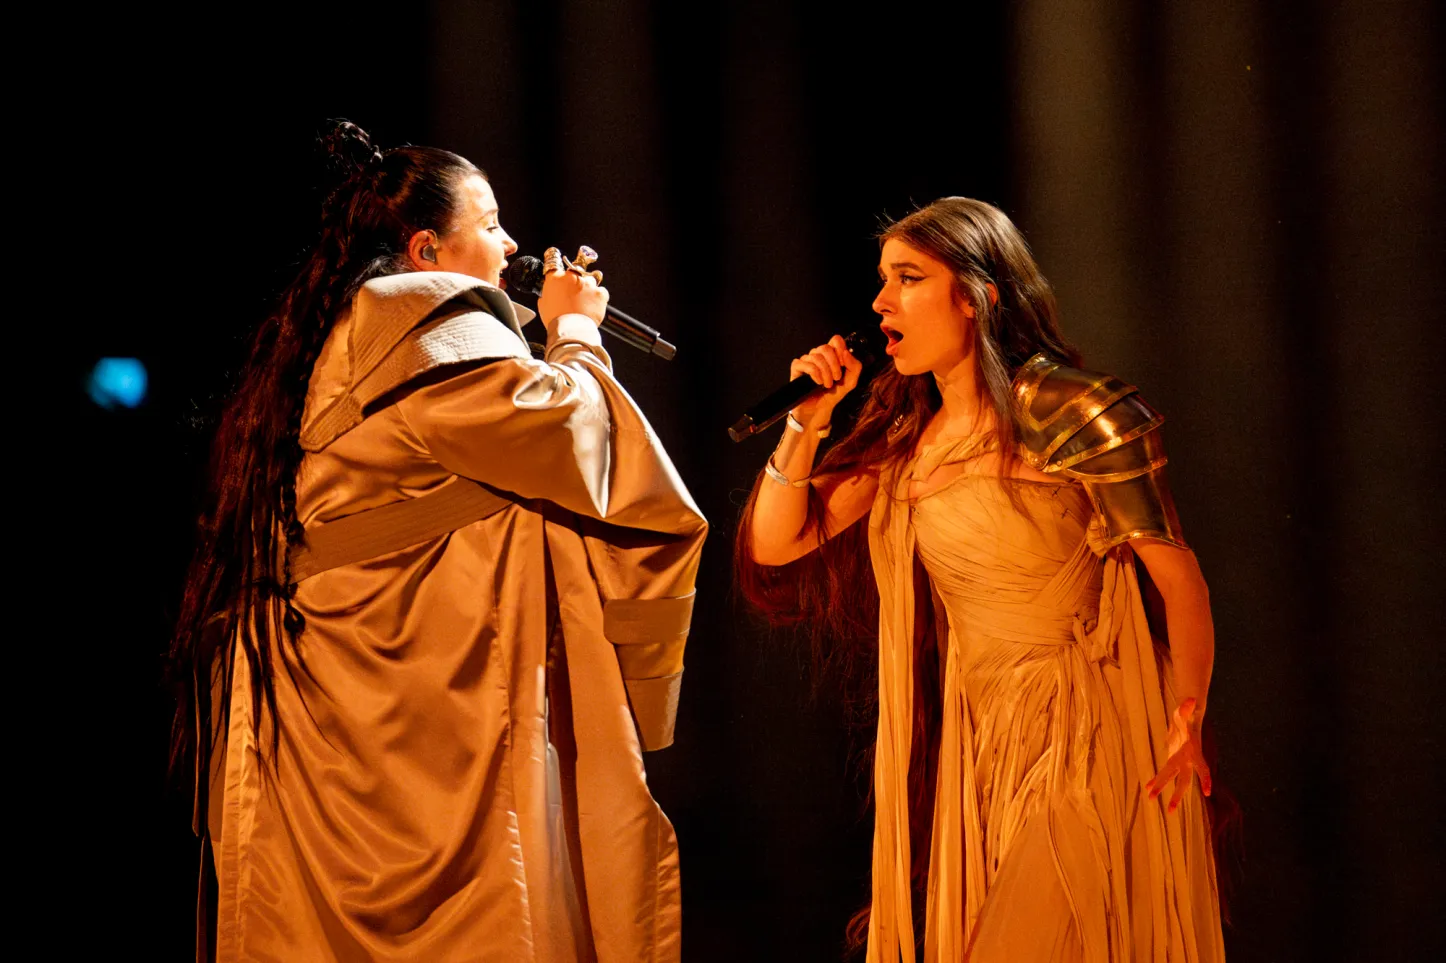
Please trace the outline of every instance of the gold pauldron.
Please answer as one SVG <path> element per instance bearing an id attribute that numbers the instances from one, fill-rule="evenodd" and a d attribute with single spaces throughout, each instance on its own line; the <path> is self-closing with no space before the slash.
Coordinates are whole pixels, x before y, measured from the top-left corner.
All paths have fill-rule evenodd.
<path id="1" fill-rule="evenodd" d="M 1164 472 L 1166 459 L 1158 430 L 1153 429 L 1128 443 L 1082 462 L 1064 472 L 1083 482 L 1105 527 L 1107 539 L 1101 549 L 1108 549 L 1134 538 L 1155 538 L 1187 549 L 1176 509 Z"/>
<path id="2" fill-rule="evenodd" d="M 1038 471 L 1063 474 L 1082 481 L 1106 530 L 1107 549 L 1133 538 L 1155 538 L 1186 548 L 1175 506 L 1163 470 L 1167 461 L 1159 431 L 1165 419 L 1139 396 L 1134 387 L 1113 376 L 1068 368 L 1038 354 L 1022 367 L 1014 383 L 1024 460 Z"/>

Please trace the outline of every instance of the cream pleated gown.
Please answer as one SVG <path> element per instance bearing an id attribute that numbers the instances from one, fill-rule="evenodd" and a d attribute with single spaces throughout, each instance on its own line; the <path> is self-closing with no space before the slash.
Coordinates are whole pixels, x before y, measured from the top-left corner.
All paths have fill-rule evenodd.
<path id="1" fill-rule="evenodd" d="M 916 960 L 916 934 L 922 929 L 923 959 L 931 963 L 1068 960 L 1107 963 L 1223 960 L 1219 910 L 1203 801 L 1197 784 L 1172 815 L 1165 812 L 1166 796 L 1150 801 L 1141 788 L 1164 760 L 1168 713 L 1174 709 L 1167 650 L 1152 643 L 1129 543 L 1107 549 L 1090 500 L 1078 482 L 1003 481 L 995 474 L 969 470 L 918 499 L 908 499 L 908 482 L 982 453 L 972 440 L 927 447 L 881 486 L 869 520 L 871 553 L 881 596 L 880 714 L 875 772 L 876 821 L 869 963 Z M 909 882 L 911 860 L 907 792 L 913 712 L 917 614 L 934 612 L 944 697 L 925 920 L 913 919 Z M 914 578 L 915 556 L 927 573 L 927 582 Z"/>

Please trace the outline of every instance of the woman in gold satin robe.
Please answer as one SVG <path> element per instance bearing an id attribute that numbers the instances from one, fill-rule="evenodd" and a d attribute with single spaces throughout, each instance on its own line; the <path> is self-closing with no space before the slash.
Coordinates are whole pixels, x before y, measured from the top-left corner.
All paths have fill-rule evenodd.
<path id="1" fill-rule="evenodd" d="M 824 388 L 792 412 L 779 446 L 760 475 L 739 530 L 736 558 L 745 594 L 777 620 L 812 626 L 823 662 L 866 663 L 877 669 L 872 900 L 851 930 L 872 963 L 1084 961 L 1218 961 L 1224 957 L 1205 799 L 1211 783 L 1200 745 L 1215 644 L 1205 581 L 1183 536 L 1164 476 L 1159 415 L 1120 379 L 1079 369 L 1078 355 L 1060 335 L 1053 296 L 1017 230 L 1001 211 L 975 200 L 945 197 L 883 230 L 876 300 L 891 361 L 871 383 L 857 417 L 814 468 L 820 440 L 831 433 L 834 408 L 858 383 L 861 366 L 837 336 L 791 365 Z M 877 649 L 850 650 L 850 628 L 872 619 L 864 599 L 877 602 Z M 1165 606 L 1153 630 L 1140 587 L 1152 582 Z"/>
<path id="2" fill-rule="evenodd" d="M 228 961 L 678 961 L 681 952 L 676 838 L 646 786 L 641 752 L 670 743 L 704 521 L 644 417 L 615 379 L 597 333 L 607 296 L 599 273 L 564 264 L 554 250 L 538 306 L 548 334 L 544 357 L 534 360 L 519 326 L 531 316 L 500 290 L 501 272 L 517 247 L 501 226 L 496 198 L 484 173 L 456 154 L 415 146 L 377 152 L 361 130 L 341 122 L 324 139 L 340 180 L 323 205 L 318 242 L 255 339 L 251 358 L 216 439 L 211 494 L 171 653 L 179 695 L 174 744 L 176 764 L 196 771 L 196 829 L 205 839 L 197 957 Z"/>

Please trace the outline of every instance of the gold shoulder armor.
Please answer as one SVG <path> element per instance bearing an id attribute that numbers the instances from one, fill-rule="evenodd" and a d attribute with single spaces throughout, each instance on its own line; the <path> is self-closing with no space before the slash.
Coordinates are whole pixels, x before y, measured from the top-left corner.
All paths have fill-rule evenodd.
<path id="1" fill-rule="evenodd" d="M 1041 354 L 1028 360 L 1013 381 L 1024 459 L 1035 470 L 1062 474 L 1082 481 L 1106 530 L 1106 548 L 1134 538 L 1154 538 L 1187 548 L 1163 470 L 1167 461 L 1159 430 L 1165 419 L 1138 395 L 1136 388 L 1111 375 L 1085 371 L 1058 364 Z"/>

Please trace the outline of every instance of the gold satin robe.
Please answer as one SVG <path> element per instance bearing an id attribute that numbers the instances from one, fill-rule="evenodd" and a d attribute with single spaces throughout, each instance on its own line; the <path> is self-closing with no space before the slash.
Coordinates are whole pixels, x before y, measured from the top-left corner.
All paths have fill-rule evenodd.
<path id="1" fill-rule="evenodd" d="M 258 756 L 246 660 L 236 657 L 225 750 L 213 763 L 208 817 L 218 885 L 215 938 L 219 961 L 536 961 L 676 961 L 680 959 L 679 859 L 673 829 L 647 789 L 641 751 L 669 743 L 686 626 L 649 626 L 646 601 L 691 597 L 706 524 L 643 416 L 615 380 L 595 329 L 586 319 L 564 318 L 544 360 L 532 360 L 505 296 L 473 279 L 435 272 L 371 281 L 333 331 L 314 369 L 303 426 L 304 457 L 297 485 L 298 516 L 307 527 L 433 492 L 461 477 L 482 481 L 527 500 L 444 536 L 372 560 L 331 569 L 300 582 L 295 602 L 307 620 L 295 659 L 274 672 L 281 740 L 273 758 L 270 716 L 262 718 Z M 604 616 L 614 602 L 644 608 L 642 619 Z"/>
<path id="2" fill-rule="evenodd" d="M 1017 509 L 997 474 L 964 473 L 917 499 L 908 498 L 908 481 L 982 454 L 971 438 L 925 448 L 898 473 L 882 482 L 868 522 L 871 551 L 880 594 L 880 713 L 875 764 L 876 819 L 869 963 L 913 962 L 920 929 L 926 963 L 1084 961 L 1091 963 L 1216 963 L 1223 959 L 1219 909 L 1202 797 L 1197 782 L 1173 815 L 1141 789 L 1164 761 L 1168 713 L 1174 710 L 1168 656 L 1156 656 L 1128 543 L 1112 545 L 1084 487 L 1074 482 L 1012 482 L 1024 510 Z M 917 615 L 921 612 L 936 625 L 943 704 L 925 921 L 912 919 L 907 787 L 912 734 Z M 915 582 L 916 556 L 928 578 Z"/>

